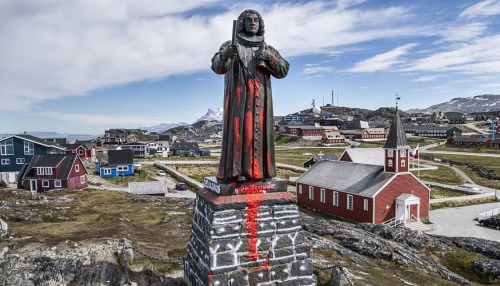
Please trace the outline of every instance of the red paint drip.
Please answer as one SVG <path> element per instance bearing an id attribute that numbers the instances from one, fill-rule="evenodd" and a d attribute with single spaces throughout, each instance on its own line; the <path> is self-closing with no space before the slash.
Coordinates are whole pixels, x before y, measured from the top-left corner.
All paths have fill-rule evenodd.
<path id="1" fill-rule="evenodd" d="M 265 194 L 261 192 L 258 188 L 253 188 L 253 184 L 249 183 L 248 190 L 244 196 L 247 203 L 247 212 L 246 231 L 248 235 L 248 241 L 247 239 L 248 249 L 248 256 L 249 260 L 253 261 L 256 267 L 259 258 L 257 244 L 258 240 L 258 226 L 257 217 L 259 213 L 259 209 L 262 202 L 264 200 Z M 262 267 L 255 269 L 255 271 L 259 271 L 268 267 L 269 267 L 269 262 L 267 257 Z"/>

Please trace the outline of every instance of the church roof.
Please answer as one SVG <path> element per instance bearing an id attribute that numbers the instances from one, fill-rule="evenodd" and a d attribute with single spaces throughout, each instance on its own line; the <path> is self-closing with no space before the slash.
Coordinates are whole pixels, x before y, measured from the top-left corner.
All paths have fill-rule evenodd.
<path id="1" fill-rule="evenodd" d="M 401 119 L 399 115 L 398 109 L 396 108 L 395 114 L 390 128 L 389 135 L 388 135 L 386 143 L 383 148 L 394 149 L 410 149 L 409 145 L 408 145 L 406 136 Z"/>
<path id="2" fill-rule="evenodd" d="M 396 174 L 384 172 L 384 166 L 371 165 L 340 161 L 325 161 L 319 161 L 297 179 L 297 183 L 303 183 L 309 185 L 321 187 L 343 192 L 369 197 L 373 197 L 379 190 L 393 178 Z"/>

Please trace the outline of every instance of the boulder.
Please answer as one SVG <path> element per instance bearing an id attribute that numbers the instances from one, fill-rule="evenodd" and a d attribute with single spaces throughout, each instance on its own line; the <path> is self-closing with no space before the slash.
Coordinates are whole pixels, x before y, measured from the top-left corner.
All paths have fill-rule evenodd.
<path id="1" fill-rule="evenodd" d="M 0 217 L 0 237 L 3 237 L 7 235 L 8 231 L 8 226 L 6 222 L 4 222 Z"/>
<path id="2" fill-rule="evenodd" d="M 339 265 L 332 267 L 331 278 L 331 286 L 340 286 L 353 285 L 353 284 L 349 278 L 349 273 L 347 269 Z"/>
<path id="3" fill-rule="evenodd" d="M 484 259 L 482 260 L 473 262 L 473 267 L 474 271 L 482 275 L 487 275 L 491 282 L 500 282 L 500 260 L 492 259 Z"/>

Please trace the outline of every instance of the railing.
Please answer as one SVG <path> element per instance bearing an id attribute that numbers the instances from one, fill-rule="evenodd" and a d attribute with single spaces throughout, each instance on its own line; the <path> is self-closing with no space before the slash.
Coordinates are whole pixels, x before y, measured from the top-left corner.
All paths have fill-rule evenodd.
<path id="1" fill-rule="evenodd" d="M 381 223 L 383 225 L 393 226 L 396 227 L 402 224 L 404 224 L 404 221 L 402 220 L 396 220 L 395 216 L 394 218 L 392 218 Z"/>
<path id="2" fill-rule="evenodd" d="M 478 214 L 478 220 L 485 219 L 500 214 L 500 208 L 498 208 L 485 212 Z"/>

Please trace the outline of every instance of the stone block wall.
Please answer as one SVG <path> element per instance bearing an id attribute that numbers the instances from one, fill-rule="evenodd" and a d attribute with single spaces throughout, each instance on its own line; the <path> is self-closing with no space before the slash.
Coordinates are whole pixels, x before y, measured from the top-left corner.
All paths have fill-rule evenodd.
<path id="1" fill-rule="evenodd" d="M 200 189 L 197 194 L 195 202 L 192 225 L 192 233 L 188 246 L 188 253 L 184 260 L 185 279 L 188 285 L 224 286 L 267 285 L 317 285 L 310 256 L 310 247 L 306 242 L 301 222 L 299 218 L 295 195 L 285 192 L 275 193 L 223 196 L 219 196 L 206 189 Z"/>

